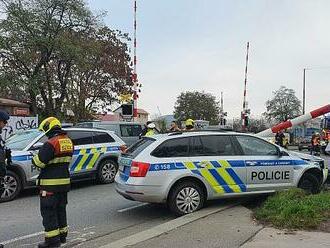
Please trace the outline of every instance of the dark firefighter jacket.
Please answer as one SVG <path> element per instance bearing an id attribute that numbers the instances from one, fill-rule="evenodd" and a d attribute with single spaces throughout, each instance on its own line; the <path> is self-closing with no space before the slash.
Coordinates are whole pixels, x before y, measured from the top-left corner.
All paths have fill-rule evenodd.
<path id="1" fill-rule="evenodd" d="M 40 169 L 40 173 L 37 180 L 37 184 L 41 190 L 52 192 L 65 192 L 69 191 L 70 187 L 70 180 L 69 165 L 71 161 L 74 149 L 72 141 L 70 139 L 64 131 L 60 129 L 55 130 L 51 130 L 47 135 L 49 139 L 44 144 L 40 149 L 38 154 L 33 157 L 32 161 L 34 166 Z"/>

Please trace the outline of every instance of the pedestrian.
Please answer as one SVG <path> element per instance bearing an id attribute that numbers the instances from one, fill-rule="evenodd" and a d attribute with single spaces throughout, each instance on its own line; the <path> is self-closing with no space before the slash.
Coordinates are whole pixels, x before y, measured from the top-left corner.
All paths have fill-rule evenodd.
<path id="1" fill-rule="evenodd" d="M 284 142 L 286 138 L 282 130 L 281 130 L 277 132 L 275 136 L 275 143 L 280 146 L 283 147 L 285 146 Z"/>
<path id="2" fill-rule="evenodd" d="M 3 141 L 1 136 L 2 130 L 6 125 L 10 117 L 9 116 L 5 111 L 0 110 L 0 199 L 5 190 L 4 179 L 6 175 L 6 160 L 7 158 L 7 163 L 10 163 L 11 159 L 9 150 L 6 150 L 4 141 Z M 0 248 L 4 248 L 3 244 L 0 244 Z"/>
<path id="3" fill-rule="evenodd" d="M 154 123 L 152 122 L 148 124 L 147 127 L 147 131 L 145 135 L 145 136 L 149 137 L 155 135 L 156 133 L 156 127 Z"/>
<path id="4" fill-rule="evenodd" d="M 195 130 L 194 127 L 195 123 L 194 120 L 190 119 L 187 119 L 185 122 L 185 129 L 183 130 L 187 131 L 191 131 Z"/>
<path id="5" fill-rule="evenodd" d="M 311 155 L 319 156 L 320 154 L 320 134 L 317 132 L 313 134 L 311 142 L 312 144 L 311 151 Z"/>
<path id="6" fill-rule="evenodd" d="M 168 131 L 169 132 L 180 132 L 181 130 L 178 126 L 176 122 L 177 121 L 172 121 L 170 125 L 170 127 Z"/>
<path id="7" fill-rule="evenodd" d="M 69 165 L 72 159 L 74 148 L 71 139 L 68 137 L 66 132 L 62 130 L 60 121 L 54 117 L 50 117 L 41 122 L 38 130 L 45 132 L 48 139 L 40 149 L 37 155 L 34 156 L 32 160 L 33 165 L 40 169 L 40 173 L 37 180 L 37 185 L 40 190 L 40 209 L 43 220 L 43 224 L 45 231 L 45 238 L 44 242 L 38 245 L 39 248 L 60 247 L 61 243 L 66 243 L 66 239 L 68 232 L 66 209 L 68 200 L 67 197 L 67 193 L 70 188 L 70 180 Z"/>
<path id="8" fill-rule="evenodd" d="M 146 134 L 148 130 L 147 126 L 152 123 L 151 121 L 147 121 L 146 124 L 145 124 L 143 129 L 140 135 L 139 136 L 140 138 L 144 136 L 146 135 L 144 134 Z"/>

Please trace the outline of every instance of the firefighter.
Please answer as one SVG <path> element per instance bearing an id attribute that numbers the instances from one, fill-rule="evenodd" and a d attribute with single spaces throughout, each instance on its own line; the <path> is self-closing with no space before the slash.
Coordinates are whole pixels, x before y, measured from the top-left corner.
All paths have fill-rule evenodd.
<path id="1" fill-rule="evenodd" d="M 6 174 L 6 158 L 7 160 L 7 164 L 10 163 L 11 158 L 10 157 L 10 150 L 5 149 L 5 144 L 0 135 L 0 197 L 0 199 L 4 191 L 4 178 Z M 2 130 L 6 125 L 10 117 L 9 116 L 5 111 L 0 110 L 0 134 L 1 135 Z M 0 248 L 2 248 L 4 247 L 1 243 L 0 246 Z"/>
<path id="2" fill-rule="evenodd" d="M 147 130 L 145 136 L 147 136 L 147 137 L 155 135 L 156 132 L 155 131 L 156 127 L 154 123 L 152 122 L 147 125 Z"/>
<path id="3" fill-rule="evenodd" d="M 283 132 L 284 131 L 278 131 L 275 136 L 275 143 L 280 146 L 283 147 L 285 147 L 285 140 L 286 138 Z"/>
<path id="4" fill-rule="evenodd" d="M 188 131 L 193 131 L 194 129 L 194 124 L 195 124 L 194 120 L 190 119 L 187 119 L 185 122 L 185 130 Z"/>
<path id="5" fill-rule="evenodd" d="M 73 144 L 66 132 L 62 130 L 60 121 L 54 117 L 49 117 L 40 123 L 39 130 L 44 131 L 48 139 L 40 149 L 37 155 L 34 156 L 32 160 L 34 166 L 40 169 L 40 173 L 37 180 L 37 184 L 40 190 L 40 209 L 43 220 L 43 224 L 45 231 L 45 241 L 37 246 L 40 248 L 53 247 L 60 247 L 61 243 L 65 243 L 68 232 L 66 212 L 67 198 L 67 193 L 70 188 L 70 182 L 69 165 L 71 161 L 74 149 Z"/>
<path id="6" fill-rule="evenodd" d="M 312 144 L 311 151 L 311 155 L 314 155 L 319 156 L 320 150 L 320 134 L 316 132 L 312 137 L 312 141 L 311 139 Z"/>

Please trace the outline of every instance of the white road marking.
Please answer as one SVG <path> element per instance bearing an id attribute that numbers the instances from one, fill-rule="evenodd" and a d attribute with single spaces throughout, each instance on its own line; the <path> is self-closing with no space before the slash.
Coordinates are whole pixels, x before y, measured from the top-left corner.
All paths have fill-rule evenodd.
<path id="1" fill-rule="evenodd" d="M 120 213 L 127 211 L 137 208 L 144 206 L 149 205 L 149 203 L 144 203 L 130 207 L 118 210 L 116 211 Z"/>
<path id="2" fill-rule="evenodd" d="M 44 234 L 43 230 L 42 232 L 39 232 L 23 236 L 12 239 L 2 242 L 3 245 L 5 245 L 16 242 L 22 240 L 27 239 L 29 238 L 38 236 Z"/>

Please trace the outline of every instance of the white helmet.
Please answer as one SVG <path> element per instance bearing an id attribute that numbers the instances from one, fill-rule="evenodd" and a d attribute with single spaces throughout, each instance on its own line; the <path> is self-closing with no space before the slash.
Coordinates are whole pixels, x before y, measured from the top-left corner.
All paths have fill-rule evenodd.
<path id="1" fill-rule="evenodd" d="M 149 123 L 147 126 L 148 128 L 153 129 L 156 127 L 154 123 Z"/>

